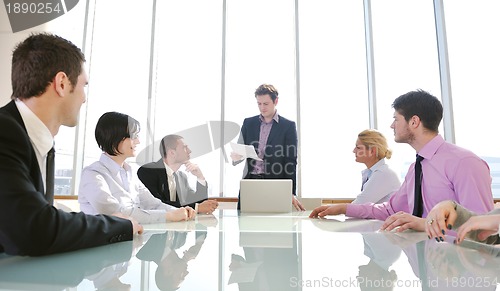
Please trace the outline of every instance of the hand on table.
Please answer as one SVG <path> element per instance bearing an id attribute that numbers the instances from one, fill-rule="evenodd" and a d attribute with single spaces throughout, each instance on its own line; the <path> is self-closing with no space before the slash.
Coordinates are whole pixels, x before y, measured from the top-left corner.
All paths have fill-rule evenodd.
<path id="1" fill-rule="evenodd" d="M 395 229 L 397 232 L 401 232 L 410 229 L 417 231 L 425 231 L 425 219 L 423 218 L 417 217 L 402 211 L 400 211 L 390 216 L 385 220 L 383 225 L 381 226 L 381 230 L 391 231 Z"/>

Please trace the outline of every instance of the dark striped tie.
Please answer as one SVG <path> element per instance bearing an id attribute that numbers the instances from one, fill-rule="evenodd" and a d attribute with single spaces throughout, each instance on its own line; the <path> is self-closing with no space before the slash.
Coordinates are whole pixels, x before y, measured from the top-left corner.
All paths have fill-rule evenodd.
<path id="1" fill-rule="evenodd" d="M 47 154 L 46 167 L 46 190 L 45 192 L 46 200 L 52 205 L 54 201 L 54 193 L 55 165 L 55 151 L 53 147 L 52 147 Z"/>

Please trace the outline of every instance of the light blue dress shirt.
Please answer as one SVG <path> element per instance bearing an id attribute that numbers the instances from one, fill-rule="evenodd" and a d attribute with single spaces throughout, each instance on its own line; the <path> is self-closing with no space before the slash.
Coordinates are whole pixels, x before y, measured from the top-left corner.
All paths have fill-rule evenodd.
<path id="1" fill-rule="evenodd" d="M 355 204 L 361 204 L 370 202 L 375 203 L 381 203 L 389 200 L 390 196 L 400 188 L 401 183 L 396 173 L 385 163 L 385 159 L 381 159 L 369 169 L 363 170 L 362 175 L 364 183 L 362 187 L 362 191 L 352 203 Z"/>

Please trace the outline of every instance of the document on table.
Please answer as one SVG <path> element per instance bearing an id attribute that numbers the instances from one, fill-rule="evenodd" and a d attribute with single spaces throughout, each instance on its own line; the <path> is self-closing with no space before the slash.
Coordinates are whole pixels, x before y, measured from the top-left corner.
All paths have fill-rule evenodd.
<path id="1" fill-rule="evenodd" d="M 263 161 L 258 156 L 256 152 L 254 147 L 250 145 L 247 145 L 239 144 L 231 142 L 230 145 L 232 149 L 232 151 L 244 157 L 245 158 L 251 158 L 259 161 Z"/>

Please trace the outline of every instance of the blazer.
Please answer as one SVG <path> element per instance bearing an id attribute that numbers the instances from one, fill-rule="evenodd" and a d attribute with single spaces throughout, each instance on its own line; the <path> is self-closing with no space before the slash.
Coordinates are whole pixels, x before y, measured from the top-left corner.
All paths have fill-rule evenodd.
<path id="1" fill-rule="evenodd" d="M 57 209 L 45 199 L 43 181 L 34 149 L 32 145 L 21 116 L 13 100 L 0 109 L 0 251 L 12 255 L 26 255 L 35 256 L 63 252 L 92 247 L 133 239 L 132 223 L 127 220 L 115 217 L 86 215 L 82 213 L 70 213 Z"/>
<path id="2" fill-rule="evenodd" d="M 295 196 L 296 192 L 296 176 L 298 140 L 295 122 L 289 120 L 278 114 L 279 118 L 279 122 L 274 121 L 266 145 L 264 157 L 265 179 L 291 179 L 293 183 L 292 191 Z M 245 119 L 242 126 L 239 142 L 248 145 L 253 145 L 257 153 L 258 151 L 261 122 L 259 115 Z M 243 179 L 254 170 L 255 160 L 248 158 L 246 162 Z"/>
<path id="3" fill-rule="evenodd" d="M 171 201 L 170 196 L 170 190 L 168 184 L 168 179 L 163 159 L 160 159 L 159 161 L 146 164 L 142 166 L 138 169 L 137 174 L 142 183 L 147 187 L 152 194 L 164 203 L 177 207 L 188 206 L 195 208 L 195 203 L 199 203 L 208 199 L 208 184 L 204 185 L 197 182 L 196 191 L 195 191 L 189 186 L 188 179 L 185 173 L 178 171 L 177 176 L 178 183 L 176 184 L 177 190 L 176 197 L 176 201 Z M 181 197 L 179 197 L 178 193 L 181 193 Z"/>

